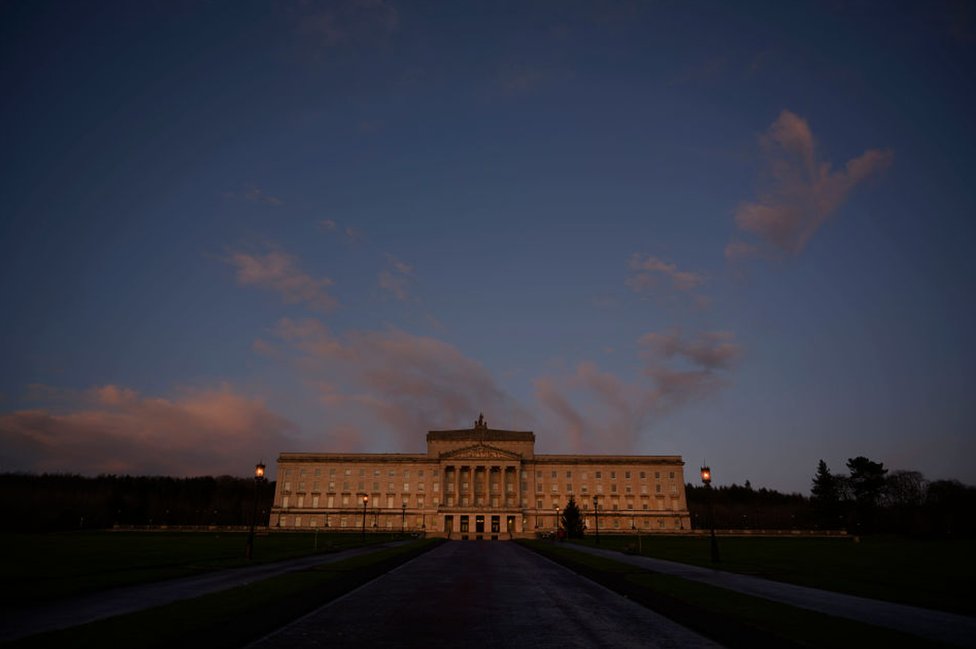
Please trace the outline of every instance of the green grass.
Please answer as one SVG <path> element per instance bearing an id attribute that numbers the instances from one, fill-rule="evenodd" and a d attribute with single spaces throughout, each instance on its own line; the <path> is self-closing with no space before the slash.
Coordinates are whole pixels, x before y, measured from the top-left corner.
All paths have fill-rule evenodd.
<path id="1" fill-rule="evenodd" d="M 976 578 L 976 565 L 971 542 L 960 540 L 917 540 L 893 537 L 863 537 L 856 544 L 851 538 L 755 537 L 719 537 L 721 569 L 785 582 L 971 615 L 976 613 L 976 599 L 973 595 L 972 583 Z M 641 538 L 642 554 L 646 556 L 711 567 L 708 538 L 704 537 L 670 536 L 646 536 Z M 600 548 L 636 551 L 638 538 L 601 536 Z M 591 536 L 583 542 L 593 546 L 595 541 Z"/>
<path id="2" fill-rule="evenodd" d="M 91 532 L 42 534 L 0 534 L 0 606 L 21 606 L 118 587 L 184 576 L 247 564 L 244 554 L 247 533 L 239 532 Z M 329 552 L 361 545 L 361 537 L 356 534 L 325 534 L 277 533 L 256 536 L 252 563 L 270 562 L 321 552 Z M 389 541 L 391 536 L 367 536 L 367 542 Z"/>
<path id="3" fill-rule="evenodd" d="M 12 647 L 39 647 L 64 646 L 76 648 L 95 647 L 125 647 L 164 648 L 187 645 L 220 648 L 238 647 L 259 638 L 437 545 L 438 540 L 424 540 L 393 548 L 386 548 L 340 562 L 278 576 L 237 588 L 64 630 L 40 634 L 14 642 Z"/>
<path id="4" fill-rule="evenodd" d="M 774 646 L 779 647 L 827 647 L 862 649 L 867 646 L 904 647 L 934 647 L 943 646 L 911 635 L 854 621 L 827 615 L 671 576 L 645 571 L 630 565 L 578 552 L 569 547 L 543 542 L 527 542 L 527 546 L 549 557 L 581 574 L 655 610 L 683 625 L 730 647 Z"/>

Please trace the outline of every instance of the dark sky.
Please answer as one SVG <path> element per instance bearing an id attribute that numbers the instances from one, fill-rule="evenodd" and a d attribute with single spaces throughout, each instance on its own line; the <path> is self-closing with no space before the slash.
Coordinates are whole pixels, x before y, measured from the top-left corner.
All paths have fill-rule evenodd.
<path id="1" fill-rule="evenodd" d="M 976 6 L 971 2 L 855 3 L 242 1 L 112 2 L 0 1 L 0 305 L 0 470 L 247 475 L 256 460 L 272 461 L 280 451 L 421 451 L 426 430 L 470 425 L 482 410 L 492 427 L 535 430 L 539 452 L 663 453 L 711 463 L 717 483 L 743 482 L 805 492 L 821 457 L 837 472 L 856 454 L 938 478 L 976 482 L 974 259 L 976 200 Z"/>

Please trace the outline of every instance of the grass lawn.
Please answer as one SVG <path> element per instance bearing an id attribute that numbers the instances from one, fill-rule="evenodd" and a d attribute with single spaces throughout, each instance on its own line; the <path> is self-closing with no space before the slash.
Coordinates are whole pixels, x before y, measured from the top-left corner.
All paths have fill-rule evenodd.
<path id="1" fill-rule="evenodd" d="M 88 531 L 82 532 L 39 534 L 0 534 L 0 606 L 25 605 L 116 587 L 167 579 L 246 564 L 244 553 L 247 534 L 243 532 L 131 532 Z M 362 545 L 359 534 L 327 534 L 276 532 L 256 537 L 252 563 L 269 562 L 321 552 L 327 552 Z M 391 537 L 387 535 L 367 536 L 367 543 L 388 541 Z"/>
<path id="2" fill-rule="evenodd" d="M 60 646 L 77 648 L 92 647 L 119 647 L 166 648 L 176 646 L 204 646 L 216 649 L 242 646 L 263 636 L 437 545 L 439 540 L 423 540 L 392 548 L 386 548 L 340 562 L 282 575 L 229 590 L 108 619 L 73 628 L 36 635 L 13 642 L 10 647 L 46 647 Z"/>
<path id="3" fill-rule="evenodd" d="M 528 547 L 613 590 L 647 606 L 673 620 L 728 647 L 823 647 L 861 649 L 865 647 L 936 647 L 943 646 L 911 635 L 842 618 L 830 616 L 676 577 L 645 571 L 630 565 L 577 552 L 563 545 L 534 541 L 526 543 Z"/>
<path id="4" fill-rule="evenodd" d="M 868 536 L 855 543 L 851 538 L 753 537 L 718 537 L 722 569 L 781 581 L 879 599 L 968 614 L 976 614 L 976 599 L 971 585 L 976 577 L 976 565 L 971 542 L 962 540 L 917 540 L 884 536 L 872 537 Z M 709 541 L 706 537 L 668 536 L 644 536 L 641 540 L 642 555 L 710 567 Z M 637 538 L 633 536 L 621 537 L 601 536 L 601 548 L 621 550 L 637 550 Z M 583 543 L 594 545 L 596 540 L 589 536 Z"/>

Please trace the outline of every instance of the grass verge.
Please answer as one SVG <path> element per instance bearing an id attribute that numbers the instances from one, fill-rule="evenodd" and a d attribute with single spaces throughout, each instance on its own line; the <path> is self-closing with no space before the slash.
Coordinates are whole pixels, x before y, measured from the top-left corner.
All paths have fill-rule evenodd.
<path id="1" fill-rule="evenodd" d="M 188 576 L 215 570 L 283 560 L 318 553 L 326 553 L 361 546 L 363 541 L 359 534 L 340 534 L 285 532 L 259 535 L 255 541 L 253 560 L 249 562 L 243 557 L 247 533 L 222 531 L 176 532 L 132 532 L 87 531 L 81 532 L 38 534 L 0 534 L 0 606 L 16 608 L 108 589 Z M 369 535 L 366 543 L 390 541 L 390 535 Z"/>
<path id="2" fill-rule="evenodd" d="M 133 647 L 160 648 L 185 645 L 210 647 L 215 649 L 238 647 L 263 636 L 353 589 L 385 573 L 436 546 L 440 540 L 422 540 L 398 547 L 384 549 L 336 563 L 278 576 L 245 586 L 91 623 L 82 626 L 39 634 L 13 642 L 8 646 L 24 648 L 62 646 L 77 648 Z"/>
<path id="3" fill-rule="evenodd" d="M 651 572 L 626 564 L 578 552 L 566 547 L 544 542 L 525 542 L 525 546 L 620 594 L 640 603 L 686 627 L 729 647 L 821 647 L 862 649 L 867 646 L 904 647 L 945 647 L 909 634 L 815 612 L 667 575 Z"/>
<path id="4" fill-rule="evenodd" d="M 971 584 L 976 580 L 976 563 L 973 559 L 971 540 L 949 539 L 924 540 L 890 536 L 865 536 L 855 543 L 852 538 L 766 537 L 722 537 L 718 539 L 723 570 L 838 592 L 970 615 L 976 614 L 976 598 Z M 635 553 L 639 547 L 645 556 L 711 567 L 708 537 L 647 535 L 638 540 L 636 536 L 609 536 L 601 537 L 601 548 Z M 581 542 L 593 546 L 595 538 L 588 537 Z"/>

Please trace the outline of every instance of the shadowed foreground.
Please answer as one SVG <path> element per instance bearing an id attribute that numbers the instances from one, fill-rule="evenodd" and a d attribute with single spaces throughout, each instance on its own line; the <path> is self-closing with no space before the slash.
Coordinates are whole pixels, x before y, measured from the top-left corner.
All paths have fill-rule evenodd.
<path id="1" fill-rule="evenodd" d="M 262 649 L 301 646 L 349 646 L 374 647 L 433 646 L 494 647 L 528 646 L 543 647 L 715 647 L 714 643 L 513 543 L 456 542 L 445 544 L 251 645 Z"/>

